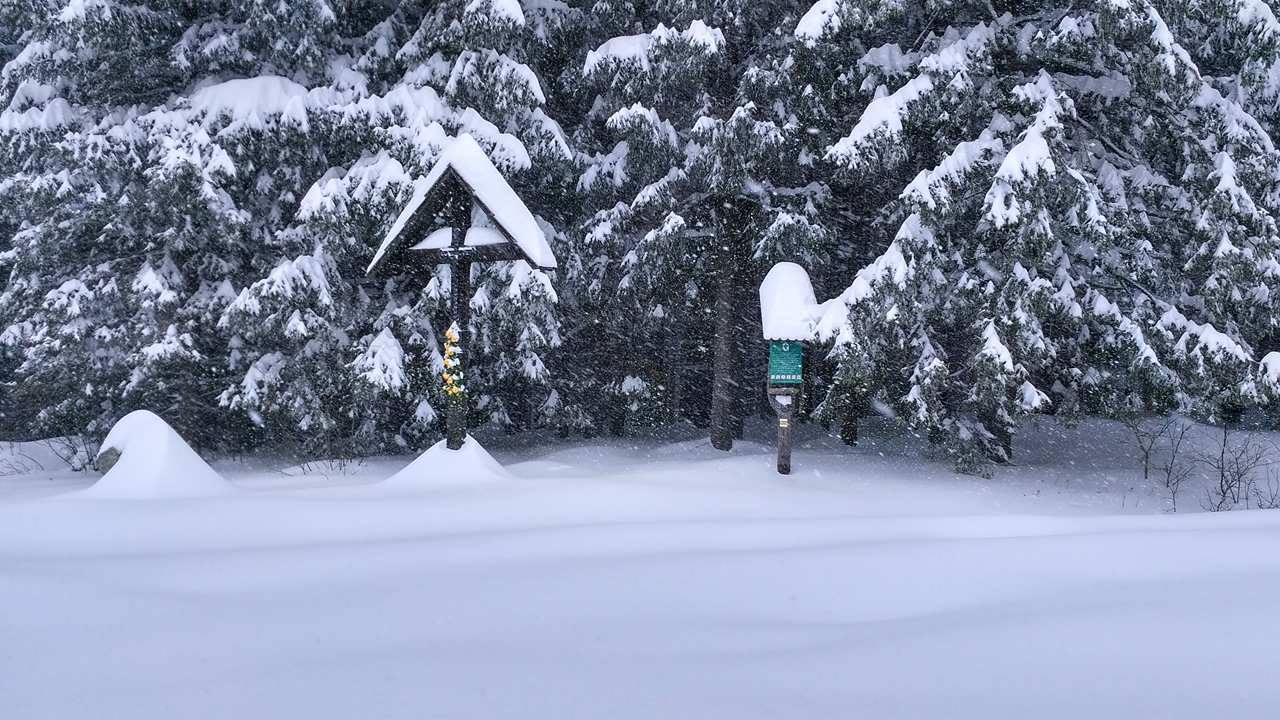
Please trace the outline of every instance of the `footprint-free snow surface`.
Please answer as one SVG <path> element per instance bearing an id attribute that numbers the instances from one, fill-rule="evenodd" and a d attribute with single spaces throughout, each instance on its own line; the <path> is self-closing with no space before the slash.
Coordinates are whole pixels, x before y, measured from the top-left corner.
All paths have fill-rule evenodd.
<path id="1" fill-rule="evenodd" d="M 319 463 L 281 471 L 233 462 L 215 466 L 243 491 L 226 497 L 103 501 L 57 497 L 83 482 L 46 470 L 32 449 L 26 472 L 0 476 L 0 586 L 0 717 L 17 719 L 477 719 L 1028 718 L 1271 718 L 1280 704 L 1273 666 L 1280 651 L 1280 512 L 1170 513 L 1125 459 L 1080 448 L 1054 457 L 1022 447 L 1022 463 L 987 480 L 954 476 L 941 464 L 868 443 L 856 450 L 802 441 L 789 479 L 773 475 L 768 447 L 746 442 L 725 456 L 695 441 L 672 444 L 591 444 L 555 449 L 495 450 L 513 476 L 389 495 L 378 482 L 406 465 L 405 457 L 354 465 Z"/>

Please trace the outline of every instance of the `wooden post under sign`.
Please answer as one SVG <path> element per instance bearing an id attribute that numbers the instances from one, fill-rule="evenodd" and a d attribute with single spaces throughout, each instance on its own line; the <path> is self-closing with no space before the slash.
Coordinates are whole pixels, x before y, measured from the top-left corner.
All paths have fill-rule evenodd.
<path id="1" fill-rule="evenodd" d="M 770 403 L 778 417 L 777 466 L 778 473 L 783 475 L 790 474 L 791 470 L 792 436 L 792 423 L 800 392 L 798 388 L 792 387 L 770 387 L 768 391 Z"/>

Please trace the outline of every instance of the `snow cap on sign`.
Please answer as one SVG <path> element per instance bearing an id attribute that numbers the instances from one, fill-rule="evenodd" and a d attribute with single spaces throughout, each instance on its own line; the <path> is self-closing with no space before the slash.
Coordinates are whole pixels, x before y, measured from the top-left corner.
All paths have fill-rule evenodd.
<path id="1" fill-rule="evenodd" d="M 760 301 L 763 336 L 767 340 L 809 340 L 813 334 L 813 323 L 818 307 L 809 276 L 803 267 L 793 262 L 779 262 L 769 271 L 760 286 Z"/>
<path id="2" fill-rule="evenodd" d="M 542 268 L 555 268 L 557 262 L 543 232 L 536 219 L 472 136 L 468 132 L 458 136 L 444 151 L 426 176 L 415 180 L 413 195 L 388 232 L 368 267 L 367 272 L 371 272 L 397 240 L 408 223 L 446 172 L 451 170 L 468 187 L 496 225 L 510 237 L 532 265 Z"/>

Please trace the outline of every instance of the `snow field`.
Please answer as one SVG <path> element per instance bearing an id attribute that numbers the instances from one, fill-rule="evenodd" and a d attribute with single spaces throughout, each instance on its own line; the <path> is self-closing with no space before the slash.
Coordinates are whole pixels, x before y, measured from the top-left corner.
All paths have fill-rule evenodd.
<path id="1" fill-rule="evenodd" d="M 243 492 L 210 498 L 159 498 L 144 502 L 32 499 L 7 491 L 38 476 L 4 479 L 0 515 L 0 693 L 12 717 L 598 718 L 827 716 L 989 718 L 1269 717 L 1280 692 L 1265 673 L 1280 639 L 1280 515 L 1264 512 L 1166 515 L 1107 425 L 1095 424 L 1062 438 L 1044 428 L 1025 428 L 1018 450 L 1023 463 L 990 480 L 953 476 L 940 464 L 911 459 L 910 441 L 873 426 L 864 445 L 852 451 L 811 435 L 800 438 L 793 477 L 774 475 L 768 445 L 748 441 L 726 456 L 704 442 L 593 442 L 547 451 L 538 444 L 499 451 L 510 472 L 479 482 L 423 482 L 415 471 L 436 448 L 401 470 L 414 493 L 386 492 L 403 460 L 376 460 L 346 468 L 318 463 L 277 473 L 254 461 L 217 463 L 220 473 Z M 488 464 L 478 444 L 469 444 L 471 459 L 468 469 Z M 1067 461 L 1060 447 L 1084 447 Z"/>

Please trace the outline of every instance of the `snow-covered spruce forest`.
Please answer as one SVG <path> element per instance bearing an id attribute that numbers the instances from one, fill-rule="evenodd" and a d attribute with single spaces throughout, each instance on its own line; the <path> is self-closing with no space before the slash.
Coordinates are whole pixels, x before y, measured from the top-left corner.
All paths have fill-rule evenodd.
<path id="1" fill-rule="evenodd" d="M 757 286 L 772 263 L 789 259 L 807 267 L 826 306 L 810 356 L 805 412 L 852 440 L 860 417 L 888 414 L 944 451 L 963 469 L 1006 460 L 1018 421 L 1030 413 L 1072 418 L 1179 412 L 1215 424 L 1280 417 L 1280 234 L 1280 21 L 1263 0 L 1086 0 L 1079 2 L 928 0 L 597 0 L 295 0 L 9 0 L 0 18 L 0 437 L 99 436 L 135 408 L 157 411 L 198 448 L 229 451 L 261 446 L 326 457 L 424 447 L 442 434 L 441 333 L 448 324 L 449 275 L 366 279 L 364 268 L 413 188 L 454 134 L 472 133 L 534 211 L 560 262 L 553 275 L 518 262 L 475 265 L 471 354 L 466 358 L 475 424 L 576 434 L 625 434 L 682 421 L 708 428 L 717 447 L 729 447 L 746 417 L 767 412 Z"/>

